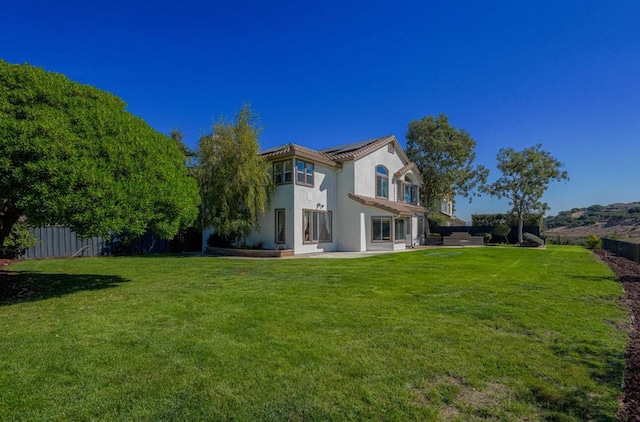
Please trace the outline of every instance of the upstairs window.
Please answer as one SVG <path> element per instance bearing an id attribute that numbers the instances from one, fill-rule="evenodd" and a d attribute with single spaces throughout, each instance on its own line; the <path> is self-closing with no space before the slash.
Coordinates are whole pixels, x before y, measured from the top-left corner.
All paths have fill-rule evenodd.
<path id="1" fill-rule="evenodd" d="M 449 203 L 445 198 L 441 203 L 441 212 L 445 213 L 446 214 L 450 214 L 449 209 Z"/>
<path id="2" fill-rule="evenodd" d="M 404 181 L 399 181 L 397 185 L 397 199 L 399 202 L 403 202 L 412 204 L 417 205 L 418 201 L 418 186 L 413 184 L 412 184 L 410 180 L 406 180 Z"/>
<path id="3" fill-rule="evenodd" d="M 274 181 L 276 185 L 284 184 L 288 184 L 292 183 L 292 161 L 282 161 L 280 162 L 273 163 L 273 167 Z"/>
<path id="4" fill-rule="evenodd" d="M 376 168 L 376 197 L 388 199 L 389 195 L 388 194 L 388 187 L 389 181 L 388 172 L 387 168 L 379 164 Z"/>
<path id="5" fill-rule="evenodd" d="M 296 160 L 296 183 L 300 185 L 310 186 L 313 187 L 314 183 L 314 167 L 313 163 L 303 161 L 299 160 Z"/>

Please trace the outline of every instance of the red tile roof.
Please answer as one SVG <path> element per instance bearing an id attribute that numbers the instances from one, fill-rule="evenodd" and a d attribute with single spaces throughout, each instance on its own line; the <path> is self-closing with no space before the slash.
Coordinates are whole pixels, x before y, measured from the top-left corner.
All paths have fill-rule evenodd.
<path id="1" fill-rule="evenodd" d="M 408 158 L 399 144 L 396 138 L 392 135 L 382 137 L 368 140 L 320 150 L 315 150 L 291 143 L 262 151 L 260 155 L 272 161 L 275 161 L 280 158 L 286 158 L 292 156 L 304 158 L 334 167 L 340 168 L 344 162 L 358 159 L 371 153 L 390 143 L 394 143 L 394 148 L 403 160 L 408 163 L 396 173 L 397 178 L 403 176 L 410 171 L 414 171 L 422 180 L 422 176 L 416 166 Z"/>
<path id="2" fill-rule="evenodd" d="M 272 161 L 275 161 L 279 158 L 284 158 L 294 156 L 308 159 L 312 161 L 328 165 L 334 167 L 341 167 L 341 164 L 335 161 L 325 154 L 315 150 L 291 143 L 285 145 L 262 151 L 260 155 Z"/>
<path id="3" fill-rule="evenodd" d="M 408 203 L 392 201 L 379 198 L 375 198 L 349 193 L 348 196 L 353 200 L 367 206 L 372 206 L 397 215 L 405 217 L 411 216 L 416 213 L 426 213 L 426 208 Z"/>

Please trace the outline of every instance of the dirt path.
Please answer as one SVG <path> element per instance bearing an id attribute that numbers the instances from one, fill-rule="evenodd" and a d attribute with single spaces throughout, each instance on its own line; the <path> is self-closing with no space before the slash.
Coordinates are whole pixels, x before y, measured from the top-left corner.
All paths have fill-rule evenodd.
<path id="1" fill-rule="evenodd" d="M 619 257 L 605 250 L 595 250 L 594 253 L 600 257 L 615 272 L 623 286 L 626 297 L 626 302 L 632 317 L 631 326 L 629 330 L 630 339 L 626 355 L 626 365 L 623 388 L 624 397 L 620 414 L 620 421 L 640 421 L 640 264 L 634 262 L 625 258 Z"/>

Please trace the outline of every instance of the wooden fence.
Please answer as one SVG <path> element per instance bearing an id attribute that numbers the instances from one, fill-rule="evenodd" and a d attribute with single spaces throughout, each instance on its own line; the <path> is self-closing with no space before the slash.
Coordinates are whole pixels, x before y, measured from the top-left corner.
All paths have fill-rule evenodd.
<path id="1" fill-rule="evenodd" d="M 602 238 L 602 247 L 607 250 L 619 256 L 624 257 L 635 262 L 640 263 L 640 244 L 636 243 L 626 242 L 617 240 Z"/>
<path id="2" fill-rule="evenodd" d="M 130 244 L 126 245 L 115 235 L 110 238 L 95 237 L 84 239 L 68 227 L 58 226 L 49 226 L 37 228 L 29 228 L 30 233 L 37 239 L 37 244 L 27 249 L 22 257 L 27 259 L 40 258 L 56 258 L 78 256 L 101 256 L 119 254 L 131 254 L 160 253 L 170 251 L 170 242 L 149 232 Z"/>

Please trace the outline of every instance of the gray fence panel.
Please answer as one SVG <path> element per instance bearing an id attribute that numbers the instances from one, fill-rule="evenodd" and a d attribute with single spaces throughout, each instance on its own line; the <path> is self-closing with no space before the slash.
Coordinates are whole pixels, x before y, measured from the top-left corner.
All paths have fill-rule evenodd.
<path id="1" fill-rule="evenodd" d="M 95 237 L 87 239 L 82 238 L 68 227 L 58 226 L 47 226 L 49 227 L 29 228 L 29 232 L 37 239 L 37 243 L 25 251 L 23 258 L 29 259 L 38 258 L 53 258 L 70 257 L 76 255 L 92 256 L 111 255 L 115 253 L 131 253 L 135 254 L 146 253 L 160 253 L 169 251 L 170 245 L 168 240 L 161 239 L 151 233 L 147 233 L 135 241 L 133 247 L 124 247 L 116 235 L 111 239 L 105 239 L 101 237 Z"/>
<path id="2" fill-rule="evenodd" d="M 49 258 L 68 257 L 72 256 L 84 246 L 88 245 L 93 241 L 99 242 L 102 238 L 83 239 L 74 232 L 69 227 L 53 226 L 46 227 L 29 228 L 30 233 L 37 239 L 36 245 L 27 249 L 23 257 L 28 259 L 35 258 Z M 88 251 L 83 255 L 99 255 L 101 251 L 97 248 Z"/>
<path id="3" fill-rule="evenodd" d="M 627 242 L 604 238 L 606 239 L 602 239 L 602 247 L 607 250 L 619 256 L 621 256 L 633 261 L 640 263 L 640 244 L 638 243 Z"/>

